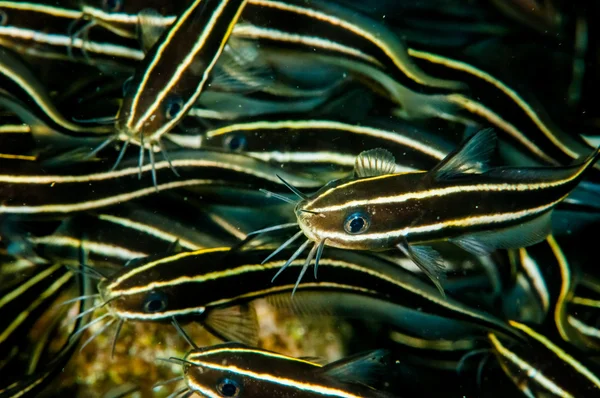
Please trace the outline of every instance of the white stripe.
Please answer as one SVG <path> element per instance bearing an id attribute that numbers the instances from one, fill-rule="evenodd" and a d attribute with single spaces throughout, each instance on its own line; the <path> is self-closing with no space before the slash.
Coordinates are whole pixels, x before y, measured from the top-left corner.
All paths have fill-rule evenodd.
<path id="1" fill-rule="evenodd" d="M 460 185 L 441 188 L 434 188 L 422 191 L 404 193 L 404 194 L 388 196 L 378 196 L 372 199 L 354 200 L 331 206 L 316 208 L 310 206 L 310 202 L 305 205 L 305 209 L 319 213 L 332 212 L 351 208 L 382 204 L 396 204 L 406 202 L 410 200 L 419 200 L 445 196 L 455 194 L 470 192 L 520 192 L 533 191 L 557 187 L 565 184 L 577 178 L 583 170 L 581 170 L 575 174 L 564 179 L 545 182 L 508 184 L 509 183 L 490 184 Z M 352 186 L 358 184 L 379 179 L 384 180 L 395 175 L 387 175 L 380 177 L 376 177 L 368 179 L 358 179 L 349 183 L 330 189 L 312 200 L 312 202 L 319 200 L 332 193 Z"/>
<path id="2" fill-rule="evenodd" d="M 234 27 L 233 34 L 236 38 L 262 39 L 275 40 L 290 43 L 302 44 L 309 49 L 320 48 L 339 53 L 350 55 L 381 67 L 381 63 L 373 57 L 360 51 L 355 48 L 346 46 L 329 40 L 317 37 L 283 32 L 273 29 L 255 26 L 247 23 L 243 23 Z"/>
<path id="3" fill-rule="evenodd" d="M 545 212 L 563 200 L 563 198 L 542 206 L 515 212 L 505 213 L 498 213 L 451 220 L 427 225 L 415 226 L 411 226 L 386 232 L 378 233 L 351 235 L 346 233 L 324 231 L 317 231 L 319 239 L 330 239 L 347 243 L 393 239 L 404 237 L 409 238 L 414 235 L 425 234 L 445 229 L 451 227 L 469 227 L 483 225 L 489 225 L 492 229 L 496 223 L 503 223 L 518 220 L 521 218 L 531 216 Z M 309 231 L 309 233 L 314 233 L 314 231 Z M 301 228 L 304 226 L 300 224 Z"/>
<path id="4" fill-rule="evenodd" d="M 291 379 L 276 377 L 269 374 L 253 372 L 249 370 L 239 368 L 233 365 L 227 366 L 221 366 L 213 363 L 199 362 L 198 366 L 214 370 L 226 372 L 232 372 L 236 374 L 249 377 L 261 381 L 278 384 L 287 387 L 318 394 L 328 397 L 353 398 L 359 398 L 361 397 L 338 389 L 307 383 L 305 383 Z"/>

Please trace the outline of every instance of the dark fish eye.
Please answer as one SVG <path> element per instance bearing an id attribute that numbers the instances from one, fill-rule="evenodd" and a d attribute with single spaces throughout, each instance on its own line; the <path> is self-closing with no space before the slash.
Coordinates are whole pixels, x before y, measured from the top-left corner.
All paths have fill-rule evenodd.
<path id="1" fill-rule="evenodd" d="M 154 313 L 162 311 L 166 309 L 167 305 L 167 298 L 163 293 L 159 292 L 151 292 L 146 298 L 144 302 L 144 311 L 148 313 Z"/>
<path id="2" fill-rule="evenodd" d="M 247 144 L 247 141 L 245 136 L 241 134 L 235 134 L 228 137 L 227 137 L 224 143 L 225 145 L 225 149 L 232 151 L 241 151 L 245 149 Z"/>
<path id="3" fill-rule="evenodd" d="M 176 117 L 181 111 L 183 107 L 183 100 L 178 96 L 171 96 L 166 103 L 165 114 L 168 119 L 172 119 Z"/>
<path id="4" fill-rule="evenodd" d="M 221 381 L 217 386 L 217 389 L 221 396 L 226 397 L 237 397 L 240 392 L 240 388 L 238 383 L 232 379 L 226 378 Z"/>
<path id="5" fill-rule="evenodd" d="M 0 11 L 0 26 L 5 26 L 8 22 L 8 16 L 5 11 L 1 10 Z"/>
<path id="6" fill-rule="evenodd" d="M 123 0 L 103 0 L 102 5 L 103 10 L 109 12 L 115 12 L 120 11 L 123 5 Z"/>
<path id="7" fill-rule="evenodd" d="M 359 234 L 367 231 L 370 225 L 369 217 L 363 213 L 355 213 L 347 217 L 344 223 L 344 230 L 349 234 Z"/>

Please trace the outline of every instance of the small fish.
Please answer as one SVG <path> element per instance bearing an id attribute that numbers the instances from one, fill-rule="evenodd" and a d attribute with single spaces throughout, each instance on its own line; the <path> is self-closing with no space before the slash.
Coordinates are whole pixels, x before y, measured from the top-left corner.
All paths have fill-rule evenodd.
<path id="1" fill-rule="evenodd" d="M 137 178 L 139 171 L 135 160 L 114 171 L 105 171 L 104 165 L 98 164 L 75 170 L 71 167 L 61 172 L 49 174 L 42 164 L 37 163 L 33 171 L 31 167 L 20 168 L 16 163 L 13 170 L 0 172 L 0 197 L 4 198 L 0 206 L 0 214 L 28 217 L 43 214 L 65 214 L 89 210 L 94 210 L 155 194 L 157 189 L 161 191 L 187 187 L 204 187 L 211 191 L 220 188 L 244 191 L 266 185 L 277 191 L 281 191 L 285 187 L 275 176 L 275 168 L 263 162 L 238 154 L 199 150 L 174 153 L 172 161 L 160 161 L 142 168 L 143 175 L 157 173 L 163 177 L 157 188 L 148 186 Z M 285 173 L 286 178 L 303 187 L 311 189 L 322 184 L 318 180 L 290 173 Z M 169 171 L 170 165 L 175 165 L 181 170 L 179 179 Z"/>
<path id="2" fill-rule="evenodd" d="M 595 148 L 589 145 L 578 134 L 570 134 L 560 128 L 538 102 L 534 96 L 521 89 L 519 90 L 483 70 L 462 61 L 423 51 L 408 48 L 408 53 L 415 62 L 422 67 L 436 70 L 453 76 L 458 80 L 466 82 L 470 89 L 469 95 L 454 93 L 447 95 L 446 100 L 460 108 L 459 114 L 465 114 L 467 118 L 480 125 L 490 125 L 503 133 L 501 137 L 523 151 L 530 157 L 543 164 L 558 165 L 567 164 L 586 155 Z"/>
<path id="3" fill-rule="evenodd" d="M 80 125 L 69 120 L 57 109 L 50 96 L 43 85 L 27 65 L 26 65 L 8 50 L 0 47 L 0 82 L 2 85 L 2 93 L 6 90 L 10 90 L 10 96 L 14 96 L 23 102 L 27 104 L 29 109 L 33 109 L 35 114 L 49 125 L 57 130 L 69 132 L 75 136 L 84 134 L 93 135 L 104 134 L 111 130 L 104 126 L 88 126 Z"/>
<path id="4" fill-rule="evenodd" d="M 129 89 L 124 98 L 115 122 L 117 135 L 109 138 L 91 153 L 96 153 L 117 139 L 125 141 L 115 165 L 118 165 L 129 144 L 133 141 L 140 144 L 139 168 L 143 167 L 145 150 L 149 153 L 154 185 L 157 186 L 154 156 L 155 151 L 159 150 L 170 164 L 170 161 L 161 143 L 161 137 L 175 127 L 194 105 L 208 83 L 210 75 L 244 7 L 246 0 L 225 1 L 221 0 L 194 0 L 182 12 L 176 21 L 162 36 L 147 55 L 134 76 Z M 189 40 L 190 36 L 198 39 Z"/>
<path id="5" fill-rule="evenodd" d="M 98 285 L 101 301 L 98 307 L 106 306 L 109 316 L 120 322 L 147 322 L 170 323 L 175 319 L 179 322 L 199 322 L 220 338 L 256 345 L 258 324 L 251 301 L 265 297 L 277 308 L 307 315 L 324 313 L 345 317 L 372 320 L 415 335 L 424 335 L 431 338 L 479 335 L 490 329 L 502 334 L 509 333 L 512 338 L 519 339 L 519 335 L 494 316 L 451 299 L 441 300 L 433 288 L 393 263 L 365 255 L 333 249 L 319 259 L 319 280 L 299 282 L 290 272 L 271 281 L 288 257 L 260 262 L 270 250 L 262 249 L 231 250 L 228 246 L 182 253 L 150 257 L 143 259 L 100 281 Z M 301 259 L 288 265 L 306 272 L 308 264 Z M 296 293 L 291 301 L 290 292 Z"/>
<path id="6" fill-rule="evenodd" d="M 180 392 L 186 396 L 197 394 L 209 397 L 276 397 L 287 398 L 331 397 L 344 398 L 379 398 L 396 396 L 370 387 L 374 383 L 382 384 L 385 373 L 390 367 L 387 350 L 377 350 L 348 357 L 324 366 L 307 360 L 290 357 L 272 352 L 235 343 L 230 343 L 199 349 L 195 349 L 188 353 L 181 362 L 187 387 Z"/>
<path id="7" fill-rule="evenodd" d="M 538 168 L 489 168 L 490 157 L 495 148 L 496 138 L 492 129 L 480 131 L 451 153 L 431 171 L 393 174 L 394 158 L 388 151 L 380 149 L 366 151 L 356 158 L 355 179 L 333 181 L 310 197 L 289 186 L 301 199 L 296 205 L 295 212 L 301 231 L 294 236 L 292 242 L 304 235 L 307 239 L 290 259 L 295 259 L 312 241 L 314 245 L 308 256 L 310 260 L 326 246 L 355 250 L 381 251 L 397 248 L 413 260 L 444 294 L 439 278 L 444 263 L 438 252 L 426 244 L 438 241 L 449 241 L 476 255 L 486 255 L 498 248 L 514 248 L 528 246 L 542 241 L 550 232 L 552 210 L 574 189 L 585 171 L 595 163 L 600 155 L 600 149 L 574 166 Z"/>
<path id="8" fill-rule="evenodd" d="M 319 119 L 295 120 L 291 119 L 285 120 L 269 119 L 234 123 L 204 132 L 201 146 L 207 148 L 216 148 L 245 154 L 277 165 L 286 166 L 292 169 L 305 170 L 312 167 L 319 167 L 328 170 L 334 167 L 344 173 L 351 171 L 358 153 L 357 148 L 364 146 L 371 147 L 385 147 L 398 158 L 397 171 L 410 171 L 431 169 L 445 157 L 454 148 L 451 144 L 417 127 L 400 121 L 386 124 L 382 121 L 364 122 L 359 125 L 333 120 Z"/>
<path id="9" fill-rule="evenodd" d="M 511 320 L 510 325 L 528 335 L 528 344 L 510 344 L 492 333 L 489 334 L 489 339 L 496 357 L 502 369 L 506 374 L 526 396 L 531 397 L 541 396 L 582 397 L 600 396 L 600 379 L 595 365 L 587 364 L 584 356 L 561 347 L 531 327 Z"/>
<path id="10" fill-rule="evenodd" d="M 68 8 L 64 1 L 61 7 L 51 4 L 14 1 L 0 1 L 0 44 L 21 54 L 39 59 L 43 59 L 85 62 L 100 67 L 106 66 L 121 69 L 126 65 L 130 68 L 143 59 L 143 52 L 137 48 L 137 42 L 132 40 L 123 40 L 114 35 L 100 35 L 82 38 L 70 36 L 69 29 L 84 17 L 84 13 L 76 8 Z M 74 50 L 78 50 L 81 54 L 75 54 Z"/>

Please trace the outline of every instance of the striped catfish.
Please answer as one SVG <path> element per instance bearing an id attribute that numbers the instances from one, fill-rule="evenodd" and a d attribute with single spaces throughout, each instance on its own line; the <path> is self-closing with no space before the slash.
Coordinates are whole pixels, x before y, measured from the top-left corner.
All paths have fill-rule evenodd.
<path id="1" fill-rule="evenodd" d="M 358 125 L 328 119 L 283 119 L 281 120 L 260 120 L 234 123 L 205 132 L 201 140 L 201 147 L 222 149 L 234 152 L 240 152 L 253 157 L 279 165 L 285 165 L 302 170 L 317 166 L 333 167 L 344 172 L 352 171 L 359 147 L 386 147 L 398 158 L 398 171 L 426 170 L 438 163 L 453 149 L 452 145 L 437 137 L 412 125 L 401 122 L 387 123 L 375 121 Z"/>
<path id="2" fill-rule="evenodd" d="M 561 246 L 553 235 L 549 235 L 544 241 L 529 247 L 520 248 L 510 252 L 511 261 L 518 271 L 514 290 L 519 290 L 520 285 L 525 285 L 524 289 L 529 290 L 527 294 L 531 297 L 534 304 L 530 306 L 524 305 L 526 301 L 511 295 L 507 292 L 504 293 L 505 316 L 511 319 L 543 325 L 547 336 L 560 338 L 569 343 L 583 347 L 585 343 L 579 340 L 577 333 L 572 330 L 567 321 L 567 305 L 574 292 L 573 270 Z M 516 300 L 521 304 L 515 305 Z"/>
<path id="3" fill-rule="evenodd" d="M 471 308 L 455 300 L 443 300 L 433 288 L 394 264 L 377 258 L 332 249 L 321 257 L 319 279 L 295 285 L 295 278 L 289 273 L 270 282 L 273 276 L 285 261 L 276 259 L 260 264 L 269 250 L 259 249 L 238 251 L 223 247 L 164 256 L 153 256 L 124 269 L 99 283 L 98 288 L 101 298 L 98 308 L 105 306 L 109 312 L 100 318 L 110 317 L 121 322 L 152 322 L 169 323 L 174 318 L 181 322 L 199 322 L 216 335 L 224 339 L 256 344 L 258 327 L 251 301 L 260 298 L 266 298 L 279 308 L 298 310 L 302 307 L 307 315 L 324 312 L 345 317 L 376 321 L 413 334 L 433 338 L 469 335 L 478 336 L 491 329 L 499 333 L 512 332 L 502 321 L 485 312 Z M 291 267 L 300 269 L 304 262 L 299 260 L 291 263 Z M 289 301 L 292 290 L 296 293 L 293 301 Z M 515 333 L 512 338 L 520 338 Z"/>
<path id="4" fill-rule="evenodd" d="M 81 125 L 69 120 L 58 110 L 44 86 L 30 69 L 16 56 L 6 49 L 0 47 L 0 80 L 2 91 L 6 90 L 21 101 L 25 102 L 30 109 L 33 108 L 35 114 L 53 128 L 75 135 L 87 134 L 94 135 L 106 133 L 110 131 L 109 126 L 99 126 Z M 3 104 L 3 107 L 10 107 L 10 104 Z"/>
<path id="5" fill-rule="evenodd" d="M 600 155 L 600 149 L 579 163 L 573 166 L 537 168 L 489 168 L 489 159 L 495 148 L 496 136 L 491 129 L 481 131 L 466 141 L 429 172 L 393 173 L 394 159 L 390 152 L 380 149 L 366 151 L 356 158 L 355 179 L 333 181 L 309 197 L 294 189 L 301 199 L 296 205 L 295 211 L 300 231 L 285 246 L 304 235 L 307 239 L 290 259 L 296 259 L 310 243 L 315 243 L 308 256 L 308 260 L 321 253 L 326 246 L 357 250 L 370 250 L 379 251 L 398 248 L 414 261 L 442 291 L 439 279 L 444 260 L 427 244 L 436 241 L 449 241 L 476 255 L 483 255 L 499 248 L 515 248 L 532 245 L 543 240 L 550 232 L 552 211 L 576 186 L 585 171 L 594 164 Z"/>
<path id="6" fill-rule="evenodd" d="M 208 397 L 288 397 L 307 398 L 311 397 L 380 398 L 397 396 L 369 386 L 373 383 L 386 384 L 381 378 L 390 368 L 389 353 L 385 350 L 380 350 L 357 354 L 337 361 L 324 366 L 308 360 L 295 358 L 265 350 L 246 346 L 238 343 L 229 343 L 210 347 L 193 349 L 181 361 L 186 387 L 178 392 L 186 398 L 196 394 Z M 173 362 L 179 362 L 174 357 Z"/>
<path id="7" fill-rule="evenodd" d="M 75 172 L 72 167 L 64 171 L 51 174 L 40 164 L 36 164 L 34 169 L 25 165 L 24 170 L 16 164 L 14 170 L 0 172 L 0 214 L 20 217 L 65 215 L 69 213 L 99 209 L 152 195 L 158 190 L 163 191 L 184 188 L 206 189 L 208 193 L 213 192 L 218 193 L 219 189 L 237 189 L 241 192 L 252 192 L 247 190 L 267 185 L 280 192 L 284 187 L 275 175 L 277 170 L 264 162 L 238 154 L 230 154 L 198 150 L 174 153 L 171 162 L 180 169 L 180 179 L 168 171 L 170 166 L 169 161 L 159 161 L 153 166 L 147 165 L 142 168 L 142 175 L 148 175 L 156 171 L 163 179 L 157 187 L 151 187 L 137 178 L 139 170 L 135 164 L 127 165 L 113 171 L 102 171 L 105 167 L 101 164 L 83 166 Z M 285 173 L 286 178 L 305 188 L 314 189 L 322 183 L 317 180 L 290 173 Z"/>
<path id="8" fill-rule="evenodd" d="M 90 37 L 82 38 L 69 36 L 69 28 L 85 15 L 78 8 L 67 8 L 63 1 L 60 7 L 53 3 L 10 1 L 0 1 L 0 12 L 3 19 L 0 25 L 0 44 L 21 54 L 38 58 L 57 59 L 67 61 L 84 61 L 91 62 L 96 65 L 104 65 L 116 68 L 124 66 L 131 67 L 143 58 L 143 53 L 138 47 L 137 41 L 124 39 L 113 34 L 100 34 L 106 32 L 98 32 Z M 74 50 L 78 50 L 79 54 L 75 54 Z"/>
<path id="9" fill-rule="evenodd" d="M 462 84 L 455 81 L 439 79 L 423 73 L 411 62 L 403 45 L 391 31 L 381 23 L 344 7 L 320 1 L 303 2 L 299 1 L 249 0 L 242 14 L 243 23 L 234 28 L 233 35 L 238 38 L 265 41 L 288 47 L 295 46 L 307 50 L 340 55 L 383 68 L 399 79 L 400 84 L 419 91 L 428 90 L 454 90 L 464 88 Z M 103 26 L 108 26 L 113 21 L 121 26 L 117 29 L 126 37 L 139 37 L 138 23 L 147 23 L 161 27 L 170 26 L 175 20 L 174 14 L 168 16 L 170 4 L 160 4 L 155 7 L 145 2 L 126 3 L 109 13 L 98 11 L 99 6 L 83 5 L 89 16 Z M 157 15 L 149 21 L 139 20 L 139 12 L 149 8 L 159 9 Z"/>
<path id="10" fill-rule="evenodd" d="M 96 26 L 100 26 L 120 36 L 132 39 L 138 39 L 139 31 L 136 27 L 140 25 L 140 20 L 139 15 L 141 11 L 148 9 L 152 9 L 157 11 L 159 17 L 151 20 L 144 20 L 145 23 L 152 24 L 159 27 L 165 28 L 171 25 L 182 11 L 183 2 L 174 1 L 154 0 L 133 1 L 129 0 L 85 0 L 80 1 L 81 19 L 87 22 L 76 31 L 72 32 L 75 36 L 84 35 L 91 29 Z"/>
<path id="11" fill-rule="evenodd" d="M 134 76 L 129 89 L 124 98 L 115 123 L 118 136 L 110 138 L 97 148 L 101 149 L 117 138 L 125 142 L 122 150 L 123 154 L 131 140 L 140 144 L 140 169 L 143 163 L 144 151 L 148 149 L 151 164 L 154 168 L 154 152 L 157 148 L 167 157 L 160 140 L 162 136 L 174 127 L 191 109 L 207 84 L 210 75 L 244 7 L 246 0 L 225 1 L 221 0 L 194 0 L 188 5 L 173 24 L 162 36 L 146 56 L 142 64 Z M 153 181 L 156 186 L 156 174 L 153 170 Z M 188 40 L 191 36 L 196 40 Z"/>
<path id="12" fill-rule="evenodd" d="M 502 138 L 505 138 L 528 155 L 543 163 L 557 165 L 566 164 L 588 154 L 593 149 L 577 134 L 570 134 L 562 130 L 532 96 L 507 84 L 481 69 L 462 61 L 453 59 L 429 52 L 408 49 L 408 53 L 417 64 L 431 73 L 435 72 L 467 83 L 471 91 L 468 96 L 458 93 L 449 94 L 446 99 L 457 106 L 460 114 L 477 123 L 494 126 L 498 130 L 503 132 Z"/>
<path id="13" fill-rule="evenodd" d="M 32 349 L 28 356 L 21 355 L 21 360 L 26 359 L 27 363 L 23 369 L 13 363 L 6 369 L 1 369 L 0 398 L 16 398 L 37 397 L 44 388 L 56 377 L 61 373 L 74 352 L 80 341 L 81 333 L 77 333 L 81 325 L 88 321 L 87 315 L 83 314 L 88 307 L 87 300 L 81 300 L 88 292 L 89 285 L 87 276 L 82 274 L 78 276 L 72 274 L 63 267 L 58 272 L 48 273 L 48 269 L 36 269 L 39 273 L 31 275 L 24 279 L 22 286 L 15 289 L 3 298 L 3 315 L 4 319 L 8 318 L 9 323 L 3 334 L 8 330 L 14 335 L 20 334 L 21 339 L 29 337 L 27 331 L 22 329 L 26 325 L 35 325 L 36 332 L 45 327 L 44 331 L 35 342 L 27 342 Z M 74 286 L 75 279 L 77 279 L 80 297 L 76 299 L 69 300 L 63 304 L 73 303 L 78 309 L 77 314 L 65 337 L 62 323 L 69 307 L 65 305 L 53 305 L 56 301 L 58 294 Z M 6 314 L 4 306 L 8 303 L 9 307 L 11 301 L 18 301 L 18 307 L 23 308 L 21 313 Z M 49 313 L 43 314 L 53 320 L 43 325 L 39 325 L 40 311 L 43 307 Z M 56 332 L 60 335 L 58 341 L 48 339 Z M 45 267 L 56 267 L 49 264 Z M 57 346 L 57 341 L 62 345 Z"/>
<path id="14" fill-rule="evenodd" d="M 38 320 L 56 301 L 57 297 L 72 288 L 75 276 L 59 263 L 50 263 L 31 266 L 28 270 L 14 271 L 26 276 L 21 278 L 18 283 L 4 289 L 0 293 L 0 311 L 3 321 L 0 331 L 0 355 L 2 359 L 0 363 L 0 368 L 4 374 L 3 382 L 10 380 L 6 373 L 15 373 L 19 371 L 12 361 L 25 357 L 24 352 L 28 351 L 32 343 L 27 336 L 29 331 Z M 3 273 L 7 271 L 0 267 Z"/>
<path id="15" fill-rule="evenodd" d="M 586 363 L 586 357 L 580 353 L 565 349 L 530 327 L 514 321 L 510 321 L 511 326 L 525 334 L 528 338 L 528 344 L 512 344 L 503 338 L 490 333 L 488 337 L 495 355 L 502 369 L 505 373 L 526 396 L 531 397 L 541 396 L 576 397 L 584 397 L 600 396 L 600 381 L 596 364 Z"/>
<path id="16" fill-rule="evenodd" d="M 415 66 L 408 56 L 406 49 L 394 34 L 379 22 L 337 5 L 318 1 L 308 3 L 296 1 L 249 0 L 242 14 L 243 23 L 237 24 L 232 33 L 233 38 L 260 43 L 261 55 L 271 63 L 292 62 L 300 65 L 307 59 L 320 61 L 321 68 L 334 66 L 343 71 L 349 71 L 359 79 L 375 84 L 379 91 L 383 90 L 393 102 L 403 105 L 401 113 L 414 117 L 446 114 L 457 107 L 436 94 L 465 89 L 465 85 L 459 82 L 441 79 L 426 74 Z M 120 20 L 119 29 L 124 29 L 129 20 L 128 32 L 123 35 L 130 37 L 140 31 L 137 22 L 148 25 L 147 31 L 159 30 L 172 23 L 174 16 L 163 16 L 159 13 L 152 13 L 148 19 L 142 12 L 147 6 L 140 5 L 138 9 L 129 13 L 110 13 L 111 18 Z"/>

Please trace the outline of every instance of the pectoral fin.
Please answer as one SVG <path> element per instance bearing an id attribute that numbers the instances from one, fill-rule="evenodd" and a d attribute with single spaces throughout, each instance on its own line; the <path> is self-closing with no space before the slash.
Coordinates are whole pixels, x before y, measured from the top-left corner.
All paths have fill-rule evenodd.
<path id="1" fill-rule="evenodd" d="M 316 371 L 339 381 L 346 383 L 361 384 L 372 386 L 377 383 L 382 379 L 381 375 L 385 373 L 389 366 L 389 352 L 383 349 L 359 354 L 331 363 Z"/>
<path id="2" fill-rule="evenodd" d="M 396 245 L 400 250 L 416 264 L 431 280 L 438 289 L 443 297 L 446 297 L 444 290 L 440 281 L 443 275 L 444 265 L 443 260 L 439 253 L 434 249 L 428 246 L 412 246 L 404 239 Z"/>
<path id="3" fill-rule="evenodd" d="M 212 333 L 226 341 L 233 341 L 242 343 L 251 346 L 256 346 L 258 342 L 258 329 L 259 331 L 257 316 L 254 307 L 248 304 L 244 304 L 232 307 L 213 309 L 208 312 L 204 320 L 204 326 Z"/>

